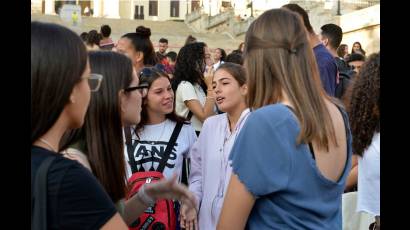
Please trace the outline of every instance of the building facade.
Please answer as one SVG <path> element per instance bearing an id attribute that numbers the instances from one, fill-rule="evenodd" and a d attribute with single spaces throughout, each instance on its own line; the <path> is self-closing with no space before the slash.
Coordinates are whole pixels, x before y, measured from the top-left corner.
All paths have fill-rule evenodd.
<path id="1" fill-rule="evenodd" d="M 65 4 L 75 4 L 81 6 L 83 16 L 87 16 L 109 18 L 113 18 L 136 19 L 157 21 L 176 20 L 184 20 L 186 14 L 187 14 L 199 7 L 201 1 L 189 0 L 73 0 L 69 1 L 51 0 L 32 0 L 31 3 L 32 13 L 53 14 L 58 14 L 60 8 Z"/>

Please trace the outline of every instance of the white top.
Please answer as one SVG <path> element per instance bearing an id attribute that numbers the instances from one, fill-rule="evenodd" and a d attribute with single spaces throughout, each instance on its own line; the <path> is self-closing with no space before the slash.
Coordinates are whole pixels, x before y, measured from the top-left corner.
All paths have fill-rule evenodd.
<path id="1" fill-rule="evenodd" d="M 165 121 L 159 124 L 151 125 L 145 125 L 138 138 L 134 132 L 132 134 L 132 142 L 135 147 L 134 152 L 133 151 L 138 170 L 140 170 L 142 166 L 144 171 L 151 171 L 156 170 L 166 148 L 176 124 L 176 122 L 166 119 Z M 180 177 L 181 177 L 183 157 L 189 157 L 189 151 L 191 147 L 197 139 L 196 133 L 190 124 L 184 124 L 179 134 L 171 154 L 167 162 L 163 172 L 164 178 L 170 178 L 174 172 Z M 127 179 L 131 177 L 132 173 L 126 145 L 125 144 L 124 153 L 127 164 Z"/>
<path id="2" fill-rule="evenodd" d="M 220 65 L 224 63 L 224 61 L 218 61 L 217 63 L 213 64 L 213 69 L 214 71 L 217 70 L 217 69 Z"/>
<path id="3" fill-rule="evenodd" d="M 362 211 L 378 216 L 380 215 L 380 133 L 375 133 L 375 134 L 369 147 L 365 151 L 362 157 L 358 157 L 358 197 L 357 210 L 358 212 Z"/>
<path id="4" fill-rule="evenodd" d="M 199 229 L 206 230 L 216 229 L 217 224 L 222 207 L 224 198 L 231 175 L 232 169 L 228 163 L 228 158 L 231 150 L 236 138 L 244 124 L 249 114 L 249 109 L 245 109 L 242 113 L 232 133 L 229 128 L 227 115 L 226 113 L 213 116 L 205 120 L 203 128 L 197 141 L 192 148 L 190 153 L 191 157 L 191 172 L 189 178 L 189 189 L 194 193 L 200 207 L 198 218 Z"/>
<path id="5" fill-rule="evenodd" d="M 188 116 L 189 110 L 187 106 L 186 106 L 184 102 L 186 101 L 193 100 L 198 100 L 202 107 L 205 105 L 206 97 L 206 95 L 202 88 L 201 88 L 199 84 L 192 85 L 190 82 L 186 81 L 181 81 L 177 88 L 176 93 L 176 99 L 175 111 L 177 115 L 181 116 L 186 118 Z M 201 131 L 202 127 L 202 122 L 194 115 L 193 115 L 190 121 L 195 131 Z"/>

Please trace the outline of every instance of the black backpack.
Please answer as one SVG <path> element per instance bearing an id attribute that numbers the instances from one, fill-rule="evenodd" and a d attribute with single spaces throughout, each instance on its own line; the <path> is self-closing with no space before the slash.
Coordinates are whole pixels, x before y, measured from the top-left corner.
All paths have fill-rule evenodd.
<path id="1" fill-rule="evenodd" d="M 335 59 L 338 69 L 338 79 L 339 83 L 336 86 L 335 93 L 335 97 L 341 99 L 345 93 L 346 90 L 352 82 L 354 77 L 356 73 L 350 65 L 349 65 L 343 60 L 337 57 Z"/>

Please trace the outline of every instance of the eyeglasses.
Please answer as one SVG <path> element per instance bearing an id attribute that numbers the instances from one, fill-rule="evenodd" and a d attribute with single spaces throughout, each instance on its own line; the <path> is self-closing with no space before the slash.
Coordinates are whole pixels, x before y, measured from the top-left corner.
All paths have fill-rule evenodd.
<path id="1" fill-rule="evenodd" d="M 139 90 L 139 91 L 143 98 L 144 97 L 147 95 L 148 91 L 148 84 L 142 83 L 144 84 L 138 85 L 140 86 L 129 87 L 123 90 L 126 92 L 130 92 L 135 90 Z"/>
<path id="2" fill-rule="evenodd" d="M 83 79 L 87 79 L 90 89 L 91 92 L 95 92 L 98 91 L 101 85 L 101 83 L 103 79 L 103 75 L 94 73 L 91 73 L 90 75 L 83 78 Z"/>

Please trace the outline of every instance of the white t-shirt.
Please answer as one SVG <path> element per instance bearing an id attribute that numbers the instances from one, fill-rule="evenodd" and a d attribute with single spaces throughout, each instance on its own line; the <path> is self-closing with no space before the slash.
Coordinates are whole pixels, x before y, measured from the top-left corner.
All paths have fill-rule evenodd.
<path id="1" fill-rule="evenodd" d="M 213 65 L 213 70 L 216 71 L 219 66 L 225 62 L 223 61 L 219 61 Z"/>
<path id="2" fill-rule="evenodd" d="M 369 147 L 365 151 L 362 157 L 358 157 L 358 196 L 357 211 L 363 211 L 369 213 L 373 215 L 380 216 L 380 133 L 375 133 L 375 134 Z"/>
<path id="3" fill-rule="evenodd" d="M 177 88 L 176 93 L 176 100 L 175 111 L 177 115 L 181 116 L 186 118 L 188 116 L 189 110 L 187 106 L 186 106 L 184 102 L 186 101 L 193 100 L 193 99 L 198 100 L 202 107 L 205 105 L 206 97 L 206 95 L 202 88 L 201 88 L 199 84 L 192 85 L 190 82 L 186 81 L 181 81 Z M 195 131 L 201 131 L 203 123 L 194 115 L 193 115 L 190 121 Z"/>
<path id="4" fill-rule="evenodd" d="M 156 170 L 172 134 L 176 124 L 176 122 L 166 119 L 165 121 L 159 124 L 151 125 L 145 125 L 138 138 L 134 132 L 132 135 L 132 142 L 135 147 L 133 154 L 138 170 L 140 170 L 142 166 L 145 169 L 141 171 L 151 171 Z M 163 172 L 164 178 L 170 178 L 175 171 L 180 178 L 181 177 L 183 157 L 189 157 L 189 152 L 197 137 L 194 130 L 190 124 L 184 124 L 179 134 Z M 127 178 L 131 178 L 132 173 L 126 145 L 124 149 L 127 168 Z"/>

